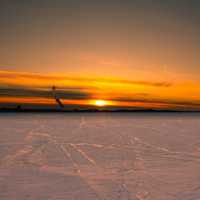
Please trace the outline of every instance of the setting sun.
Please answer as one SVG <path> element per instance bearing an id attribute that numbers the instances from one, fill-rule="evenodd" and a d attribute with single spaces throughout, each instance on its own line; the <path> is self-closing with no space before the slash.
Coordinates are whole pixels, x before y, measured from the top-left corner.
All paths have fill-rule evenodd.
<path id="1" fill-rule="evenodd" d="M 109 106 L 113 106 L 117 104 L 113 101 L 108 100 L 96 99 L 92 99 L 94 100 L 90 100 L 88 101 L 88 105 L 90 105 L 100 107 Z"/>
<path id="2" fill-rule="evenodd" d="M 107 101 L 103 100 L 95 100 L 94 103 L 96 106 L 104 106 L 108 105 Z"/>

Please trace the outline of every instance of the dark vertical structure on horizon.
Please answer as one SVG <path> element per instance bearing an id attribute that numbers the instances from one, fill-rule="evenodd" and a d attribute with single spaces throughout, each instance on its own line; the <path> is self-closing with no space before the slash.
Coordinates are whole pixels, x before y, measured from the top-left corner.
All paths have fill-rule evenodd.
<path id="1" fill-rule="evenodd" d="M 62 110 L 64 107 L 64 105 L 58 97 L 57 98 L 56 91 L 56 87 L 54 86 L 52 87 L 53 95 L 57 103 Z"/>

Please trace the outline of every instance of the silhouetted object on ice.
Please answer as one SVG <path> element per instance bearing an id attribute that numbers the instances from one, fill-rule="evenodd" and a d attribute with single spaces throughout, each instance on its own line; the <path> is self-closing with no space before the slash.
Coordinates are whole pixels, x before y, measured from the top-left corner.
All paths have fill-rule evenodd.
<path id="1" fill-rule="evenodd" d="M 52 87 L 53 95 L 60 108 L 64 108 L 64 106 L 60 99 L 57 97 L 56 92 L 56 87 L 54 86 Z"/>
<path id="2" fill-rule="evenodd" d="M 21 110 L 22 109 L 21 105 L 17 105 L 17 110 Z"/>

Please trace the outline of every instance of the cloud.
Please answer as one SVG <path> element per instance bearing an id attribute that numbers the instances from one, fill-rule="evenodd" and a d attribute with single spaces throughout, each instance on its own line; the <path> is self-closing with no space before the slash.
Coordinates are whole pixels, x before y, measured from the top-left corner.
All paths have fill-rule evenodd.
<path id="1" fill-rule="evenodd" d="M 52 86 L 52 84 L 57 84 L 62 86 L 67 84 L 64 82 L 75 82 L 80 85 L 85 83 L 90 84 L 90 88 L 94 82 L 97 82 L 107 84 L 115 84 L 134 85 L 138 85 L 152 87 L 170 87 L 173 85 L 172 83 L 163 81 L 164 82 L 138 81 L 130 80 L 126 80 L 110 78 L 101 78 L 73 77 L 57 75 L 51 75 L 35 74 L 22 72 L 18 72 L 0 71 L 0 83 L 4 84 L 5 85 L 16 86 L 25 85 L 23 86 L 29 85 L 29 82 L 34 82 L 34 84 L 41 85 L 41 87 L 44 86 Z M 23 83 L 18 80 L 22 80 L 25 82 Z"/>
<path id="2" fill-rule="evenodd" d="M 187 108 L 191 107 L 200 109 L 200 100 L 194 101 L 185 101 L 166 99 L 148 99 L 138 98 L 136 99 L 123 97 L 119 97 L 117 98 L 113 98 L 109 99 L 109 100 L 117 102 L 130 103 L 130 105 L 136 103 L 142 103 L 148 105 L 148 104 L 153 105 L 158 105 L 163 106 L 161 105 L 171 108 L 169 107 L 177 108 L 181 107 L 182 108 Z"/>
<path id="3" fill-rule="evenodd" d="M 27 98 L 44 98 L 53 100 L 54 96 L 52 90 L 52 86 L 55 85 L 57 89 L 56 93 L 59 98 L 63 100 L 88 100 L 94 98 L 98 98 L 98 94 L 104 94 L 105 84 L 107 88 L 106 92 L 111 96 L 105 96 L 107 100 L 115 102 L 117 107 L 125 107 L 130 105 L 130 107 L 134 108 L 134 106 L 142 108 L 142 107 L 155 108 L 164 108 L 183 109 L 192 108 L 200 109 L 200 101 L 198 98 L 185 100 L 181 101 L 180 98 L 175 99 L 167 95 L 163 95 L 162 99 L 158 96 L 160 91 L 165 92 L 165 88 L 169 88 L 168 93 L 173 90 L 173 88 L 178 86 L 168 82 L 159 82 L 139 81 L 125 80 L 106 78 L 93 78 L 75 77 L 71 77 L 55 75 L 48 75 L 17 72 L 0 71 L 0 98 L 4 98 L 9 97 L 13 98 L 15 97 L 23 99 Z M 131 87 L 136 85 L 143 86 L 141 90 L 140 88 L 134 93 L 132 93 L 132 89 Z M 150 91 L 145 89 L 149 87 L 154 87 L 155 91 L 150 88 Z M 177 87 L 175 91 L 180 91 Z M 152 93 L 153 90 L 156 93 Z M 156 96 L 152 94 L 158 94 Z M 115 90 L 109 89 L 114 88 Z"/>
<path id="4" fill-rule="evenodd" d="M 39 97 L 50 98 L 54 98 L 53 93 L 51 89 L 48 90 L 44 89 L 35 89 L 17 88 L 0 88 L 0 97 Z M 56 94 L 59 98 L 66 99 L 88 99 L 90 96 L 90 94 L 79 90 L 58 90 L 57 89 Z"/>
<path id="5" fill-rule="evenodd" d="M 167 99 L 152 99 L 148 96 L 147 95 L 149 94 L 141 94 L 141 96 L 138 95 L 138 98 L 120 97 L 106 99 L 108 100 L 117 103 L 110 107 L 122 108 L 131 109 L 129 108 L 136 109 L 154 109 L 181 110 L 189 110 L 191 109 L 196 110 L 200 110 L 200 101 L 191 102 L 189 101 L 179 101 Z M 35 105 L 34 104 L 35 101 L 38 106 L 41 102 L 40 101 L 41 98 L 52 100 L 55 98 L 51 89 L 38 89 L 16 88 L 7 88 L 1 87 L 0 90 L 0 98 L 2 97 L 21 98 L 19 99 L 24 100 L 30 97 L 29 104 Z M 73 105 L 73 101 L 76 101 L 75 105 L 76 104 L 78 107 L 77 100 L 87 100 L 92 98 L 91 94 L 80 90 L 63 90 L 57 89 L 56 93 L 59 98 L 65 102 L 65 100 L 71 100 L 71 105 Z M 34 100 L 36 98 L 38 98 L 38 102 Z M 31 102 L 31 98 L 33 98 L 32 104 Z M 17 100 L 19 104 L 19 102 L 21 101 Z M 4 104 L 6 103 L 5 101 Z M 23 101 L 22 102 L 23 105 Z"/>

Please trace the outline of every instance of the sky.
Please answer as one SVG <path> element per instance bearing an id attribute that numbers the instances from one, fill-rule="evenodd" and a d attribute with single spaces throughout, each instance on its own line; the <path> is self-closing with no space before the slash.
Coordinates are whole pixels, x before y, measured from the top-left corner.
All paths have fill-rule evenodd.
<path id="1" fill-rule="evenodd" d="M 200 2 L 196 0 L 103 0 L 17 0 L 1 0 L 0 7 L 0 103 L 7 105 L 11 103 L 21 104 L 55 104 L 52 94 L 51 87 L 56 86 L 59 98 L 67 105 L 96 105 L 95 100 L 105 100 L 107 105 L 121 107 L 144 108 L 191 109 L 200 110 L 200 61 L 199 57 L 200 47 Z"/>

